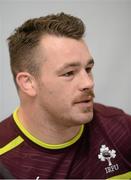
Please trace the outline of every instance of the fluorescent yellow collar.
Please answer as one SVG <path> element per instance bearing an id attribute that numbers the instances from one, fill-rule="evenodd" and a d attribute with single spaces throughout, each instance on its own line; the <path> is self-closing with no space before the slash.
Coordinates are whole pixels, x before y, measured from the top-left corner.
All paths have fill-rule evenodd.
<path id="1" fill-rule="evenodd" d="M 32 135 L 25 129 L 21 123 L 17 114 L 18 109 L 16 109 L 13 114 L 13 117 L 15 122 L 19 128 L 24 134 L 25 135 L 33 142 L 37 144 L 42 147 L 49 149 L 60 149 L 65 148 L 72 145 L 73 144 L 80 138 L 82 134 L 84 129 L 84 125 L 81 125 L 81 126 L 80 130 L 76 136 L 67 142 L 62 144 L 52 145 L 53 144 L 48 144 L 38 139 Z"/>

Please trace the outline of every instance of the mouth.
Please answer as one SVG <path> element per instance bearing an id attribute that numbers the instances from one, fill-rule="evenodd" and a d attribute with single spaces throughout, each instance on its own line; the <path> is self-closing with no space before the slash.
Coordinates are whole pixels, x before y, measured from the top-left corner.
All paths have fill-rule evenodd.
<path id="1" fill-rule="evenodd" d="M 74 104 L 76 108 L 77 107 L 80 111 L 80 112 L 85 113 L 93 112 L 93 98 L 90 99 L 82 100 L 81 100 L 77 102 Z"/>
<path id="2" fill-rule="evenodd" d="M 86 109 L 86 110 L 91 108 L 92 110 L 93 106 L 93 99 L 89 99 L 87 100 L 83 100 L 75 103 L 75 105 L 76 105 L 81 108 L 84 109 L 82 108 Z"/>
<path id="3" fill-rule="evenodd" d="M 84 104 L 85 103 L 86 104 L 92 101 L 90 100 L 86 100 L 84 101 L 76 102 L 76 104 Z"/>
<path id="4" fill-rule="evenodd" d="M 79 100 L 80 101 L 75 102 L 75 104 L 88 103 L 93 102 L 93 98 L 91 96 L 91 98 Z"/>

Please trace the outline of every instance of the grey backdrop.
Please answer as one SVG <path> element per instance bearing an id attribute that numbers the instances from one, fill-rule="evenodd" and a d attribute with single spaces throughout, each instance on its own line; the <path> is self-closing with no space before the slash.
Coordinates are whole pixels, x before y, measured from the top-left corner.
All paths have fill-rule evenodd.
<path id="1" fill-rule="evenodd" d="M 7 44 L 6 39 L 12 32 L 16 27 L 20 25 L 29 18 L 37 17 L 45 15 L 49 13 L 54 13 L 63 11 L 78 16 L 83 19 L 87 27 L 87 33 L 86 40 L 89 46 L 95 60 L 95 67 L 94 71 L 95 83 L 96 101 L 103 103 L 107 105 L 116 106 L 131 114 L 131 83 L 130 79 L 131 73 L 131 1 L 129 0 L 62 0 L 0 0 L 0 119 L 2 119 L 9 115 L 18 105 L 19 107 L 19 102 L 17 94 L 12 78 L 9 65 L 9 58 Z"/>

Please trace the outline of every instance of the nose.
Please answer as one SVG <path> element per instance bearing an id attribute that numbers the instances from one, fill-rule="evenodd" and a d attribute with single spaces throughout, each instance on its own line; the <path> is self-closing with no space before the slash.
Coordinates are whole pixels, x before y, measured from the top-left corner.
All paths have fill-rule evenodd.
<path id="1" fill-rule="evenodd" d="M 88 73 L 85 71 L 84 70 L 81 74 L 79 84 L 79 90 L 82 91 L 90 89 L 93 89 L 94 87 L 94 82 L 92 73 Z"/>

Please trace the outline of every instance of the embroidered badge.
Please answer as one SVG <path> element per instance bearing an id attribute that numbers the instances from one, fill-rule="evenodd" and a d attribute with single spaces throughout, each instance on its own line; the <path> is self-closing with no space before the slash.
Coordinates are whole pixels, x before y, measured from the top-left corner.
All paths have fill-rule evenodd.
<path id="1" fill-rule="evenodd" d="M 105 145 L 101 145 L 100 152 L 100 154 L 98 154 L 98 159 L 100 159 L 102 161 L 107 161 L 108 163 L 108 167 L 105 168 L 106 173 L 114 172 L 115 171 L 119 169 L 119 168 L 118 164 L 113 165 L 111 161 L 112 158 L 113 160 L 116 156 L 116 151 L 112 149 L 113 150 L 109 150 L 109 148 Z"/>
<path id="2" fill-rule="evenodd" d="M 38 179 L 41 177 L 37 176 L 36 180 L 40 180 Z"/>

